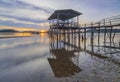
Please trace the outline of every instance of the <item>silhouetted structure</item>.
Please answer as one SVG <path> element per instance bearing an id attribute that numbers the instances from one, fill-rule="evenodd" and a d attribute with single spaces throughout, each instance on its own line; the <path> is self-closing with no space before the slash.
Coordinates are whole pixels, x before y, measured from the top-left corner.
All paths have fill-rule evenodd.
<path id="1" fill-rule="evenodd" d="M 56 77 L 65 77 L 73 75 L 78 72 L 82 70 L 70 60 L 74 57 L 74 53 L 73 52 L 77 51 L 79 52 L 85 50 L 85 52 L 91 54 L 91 56 L 96 56 L 96 57 L 104 59 L 109 58 L 107 55 L 108 54 L 112 54 L 120 51 L 116 49 L 120 49 L 119 46 L 115 46 L 114 45 L 114 39 L 116 35 L 116 32 L 112 30 L 117 28 L 114 27 L 119 27 L 120 25 L 120 15 L 104 19 L 100 21 L 95 23 L 91 22 L 90 24 L 80 25 L 79 24 L 79 15 L 83 14 L 82 13 L 75 11 L 71 9 L 66 9 L 68 10 L 57 10 L 48 18 L 50 25 L 50 29 L 49 31 L 50 35 L 53 39 L 50 44 L 50 51 L 52 55 L 53 53 L 53 58 L 48 58 L 48 60 L 53 71 Z M 88 44 L 86 48 L 87 41 L 86 43 L 88 36 L 87 38 L 87 34 L 89 34 L 90 44 L 90 50 L 87 50 Z M 101 40 L 101 30 L 105 30 L 102 33 L 103 33 L 104 39 L 102 47 L 101 44 L 100 46 Z M 94 44 L 94 40 L 96 36 L 96 34 L 98 38 L 97 39 L 98 45 Z M 117 64 L 120 64 L 120 62 L 116 61 L 115 59 L 111 59 L 111 61 Z M 101 46 L 104 50 L 103 50 L 105 54 L 104 56 L 100 51 Z M 66 45 L 69 46 L 70 51 L 69 51 L 65 49 Z M 110 48 L 110 53 L 109 51 L 107 54 L 107 49 Z M 115 49 L 115 50 L 115 52 L 114 53 L 111 49 Z M 72 49 L 70 47 L 74 48 L 74 50 L 70 50 Z M 98 50 L 96 52 L 96 46 Z M 109 44 L 109 45 L 107 44 L 108 42 Z M 119 43 L 117 44 L 119 45 Z M 65 69 L 66 68 L 68 69 Z"/>
<path id="2" fill-rule="evenodd" d="M 120 15 L 107 18 L 95 23 L 91 22 L 90 24 L 80 25 L 79 24 L 79 15 L 83 14 L 82 13 L 75 11 L 71 9 L 67 9 L 63 10 L 56 10 L 48 19 L 50 24 L 50 28 L 49 33 L 52 34 L 64 34 L 65 37 L 69 37 L 66 39 L 66 38 L 64 39 L 68 41 L 66 42 L 71 42 L 70 39 L 71 41 L 70 36 L 72 39 L 72 43 L 77 44 L 75 43 L 76 41 L 75 42 L 76 39 L 74 38 L 78 37 L 79 43 L 81 38 L 83 42 L 83 36 L 84 38 L 84 44 L 86 44 L 86 34 L 89 33 L 90 33 L 90 36 L 91 46 L 94 42 L 95 33 L 98 33 L 98 42 L 100 42 L 100 37 L 101 29 L 103 30 L 104 28 L 104 43 L 108 42 L 106 41 L 110 42 L 110 46 L 111 46 L 111 42 L 114 41 L 114 37 L 116 36 L 116 32 L 112 30 L 117 28 L 114 27 L 119 27 L 120 25 Z M 81 35 L 82 33 L 82 37 Z M 80 46 L 80 43 L 79 44 Z"/>

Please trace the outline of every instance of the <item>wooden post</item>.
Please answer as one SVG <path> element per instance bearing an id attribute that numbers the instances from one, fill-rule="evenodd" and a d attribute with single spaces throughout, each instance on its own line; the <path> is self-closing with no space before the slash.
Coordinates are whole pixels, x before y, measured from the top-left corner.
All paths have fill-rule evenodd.
<path id="1" fill-rule="evenodd" d="M 76 45 L 76 28 L 74 31 L 74 45 Z"/>
<path id="2" fill-rule="evenodd" d="M 99 49 L 100 45 L 100 22 L 98 22 L 98 50 L 101 50 Z M 100 54 L 100 51 L 99 52 Z"/>
<path id="3" fill-rule="evenodd" d="M 58 37 L 58 33 L 57 36 L 57 41 L 56 39 L 57 43 L 56 41 L 57 45 L 57 50 L 59 46 L 58 43 L 59 38 Z"/>
<path id="4" fill-rule="evenodd" d="M 120 40 L 119 42 L 119 49 L 120 47 Z"/>
<path id="5" fill-rule="evenodd" d="M 65 42 L 65 29 L 63 29 L 64 41 Z M 65 47 L 65 43 L 64 44 L 64 49 Z"/>
<path id="6" fill-rule="evenodd" d="M 79 49 L 80 47 L 80 28 L 77 30 L 79 30 L 78 35 L 78 37 L 79 41 L 78 39 L 79 43 Z"/>
<path id="7" fill-rule="evenodd" d="M 70 42 L 69 37 L 69 29 L 66 30 L 68 30 L 67 33 L 68 31 L 67 35 L 68 41 L 67 40 L 68 44 Z"/>
<path id="8" fill-rule="evenodd" d="M 94 34 L 93 30 L 94 31 L 93 27 L 93 23 L 91 21 L 91 31 L 92 29 L 91 36 L 91 48 L 93 52 L 94 50 L 93 46 L 94 40 L 93 42 L 94 37 L 93 39 L 94 35 Z"/>
<path id="9" fill-rule="evenodd" d="M 75 43 L 75 30 L 73 28 L 73 46 Z"/>
<path id="10" fill-rule="evenodd" d="M 73 43 L 73 28 L 72 30 L 72 45 Z"/>
<path id="11" fill-rule="evenodd" d="M 51 34 L 53 34 L 53 25 L 52 27 L 53 23 L 53 20 L 51 20 Z"/>
<path id="12" fill-rule="evenodd" d="M 77 16 L 77 25 L 79 28 L 79 16 Z"/>
<path id="13" fill-rule="evenodd" d="M 112 36 L 112 28 L 111 19 L 110 21 L 110 46 L 111 48 Z"/>
<path id="14" fill-rule="evenodd" d="M 106 43 L 106 30 L 107 32 L 106 28 L 105 19 L 103 19 L 104 27 L 105 27 L 104 38 L 104 46 Z"/>
<path id="15" fill-rule="evenodd" d="M 110 19 L 110 51 L 111 53 L 111 49 L 112 39 L 112 24 Z M 111 55 L 112 57 L 112 54 Z"/>
<path id="16" fill-rule="evenodd" d="M 49 20 L 49 26 L 51 30 L 51 20 Z"/>
<path id="17" fill-rule="evenodd" d="M 84 48 L 86 51 L 86 26 L 85 24 L 84 33 Z"/>
<path id="18" fill-rule="evenodd" d="M 98 22 L 98 44 L 99 46 L 100 38 L 100 22 Z"/>
<path id="19" fill-rule="evenodd" d="M 59 13 L 57 13 L 57 31 L 58 33 L 59 23 Z"/>

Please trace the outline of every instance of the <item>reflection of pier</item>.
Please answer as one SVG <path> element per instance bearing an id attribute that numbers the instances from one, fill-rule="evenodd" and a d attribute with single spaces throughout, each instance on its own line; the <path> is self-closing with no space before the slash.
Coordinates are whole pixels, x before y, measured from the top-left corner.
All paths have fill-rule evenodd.
<path id="1" fill-rule="evenodd" d="M 53 39 L 55 37 L 53 37 L 53 36 L 57 35 L 58 35 L 58 36 L 59 38 L 59 39 L 58 41 L 56 36 L 56 39 L 54 39 L 54 41 L 52 40 L 51 44 L 50 42 L 50 49 L 52 49 L 51 52 L 53 55 L 54 53 L 53 58 L 57 59 L 61 58 L 62 60 L 62 58 L 66 60 L 68 60 L 70 58 L 74 57 L 75 56 L 74 53 L 77 52 L 79 53 L 80 52 L 84 51 L 92 56 L 94 56 L 101 59 L 112 62 L 116 64 L 120 65 L 120 61 L 117 61 L 117 60 L 113 58 L 113 59 L 111 58 L 112 56 L 113 55 L 109 56 L 106 54 L 111 54 L 115 55 L 113 54 L 118 53 L 120 52 L 119 47 L 113 47 L 115 46 L 108 47 L 110 46 L 103 46 L 105 45 L 101 46 L 99 42 L 98 45 L 94 45 L 94 44 L 93 42 L 90 46 L 92 47 L 89 49 L 88 49 L 85 47 L 90 45 L 83 44 L 85 45 L 83 46 L 78 45 L 80 44 L 75 44 L 73 43 L 75 42 L 71 43 L 73 41 L 70 41 L 66 42 L 68 41 L 64 39 L 66 38 L 68 38 L 63 35 L 61 35 L 62 37 L 62 38 L 61 40 L 58 34 L 53 34 L 55 35 L 51 36 Z M 110 51 L 110 52 L 106 49 L 114 49 L 114 51 Z M 104 53 L 100 53 L 100 47 L 103 51 L 102 52 Z M 96 52 L 95 49 L 95 48 L 97 48 Z M 67 50 L 65 49 L 66 47 L 67 49 Z M 72 39 L 71 37 L 70 40 Z M 66 64 L 68 63 L 67 61 Z M 65 58 L 69 58 L 67 59 Z M 77 63 L 79 63 L 78 61 Z M 64 45 L 61 45 L 62 44 Z"/>
<path id="2" fill-rule="evenodd" d="M 49 35 L 49 39 L 50 43 L 49 44 L 50 54 L 48 58 L 48 61 L 51 68 L 55 77 L 58 79 L 62 79 L 61 78 L 66 80 L 66 82 L 72 82 L 68 80 L 76 79 L 75 80 L 75 82 L 78 82 L 80 78 L 80 76 L 79 75 L 83 73 L 86 69 L 83 68 L 80 61 L 82 61 L 79 59 L 83 56 L 80 55 L 87 55 L 92 59 L 97 61 L 103 63 L 103 64 L 107 62 L 107 63 L 109 62 L 113 63 L 117 65 L 120 65 L 120 61 L 117 61 L 117 60 L 107 56 L 107 52 L 109 48 L 104 47 L 100 45 L 101 46 L 96 45 L 95 46 L 93 42 L 92 46 L 91 44 L 90 47 L 92 49 L 87 49 L 87 48 L 89 45 L 85 44 L 84 43 L 84 40 L 83 43 L 81 41 L 80 47 L 79 44 L 74 44 L 76 40 L 72 41 L 72 36 L 70 37 L 70 41 L 67 40 L 68 37 L 64 36 L 64 34 L 55 34 L 50 36 Z M 101 47 L 103 50 L 107 50 L 104 52 L 106 53 L 104 56 L 104 53 L 100 53 L 98 50 L 97 52 L 95 48 L 97 48 L 99 51 Z M 86 46 L 86 48 L 86 49 L 83 47 Z M 84 44 L 85 45 L 84 46 L 81 45 Z M 99 66 L 98 69 L 100 69 Z M 96 73 L 95 73 L 96 75 L 98 74 Z M 84 61 L 84 56 L 83 59 Z M 88 67 L 89 69 L 89 64 Z M 111 52 L 112 54 L 112 51 Z"/>
<path id="3" fill-rule="evenodd" d="M 51 54 L 49 58 L 48 59 L 50 65 L 54 73 L 55 77 L 59 77 L 57 78 L 64 77 L 68 77 L 74 75 L 82 70 L 77 66 L 78 62 L 76 61 L 79 60 L 75 57 L 78 56 L 73 53 L 78 52 L 78 50 L 74 48 L 75 49 L 70 50 L 70 46 L 66 47 L 65 48 L 65 44 L 61 44 L 64 43 L 60 41 L 61 39 L 59 38 L 60 40 L 58 40 L 58 38 L 59 36 L 55 37 L 57 36 L 51 36 L 50 39 L 50 52 Z M 63 37 L 60 36 L 62 39 Z"/>
<path id="4" fill-rule="evenodd" d="M 73 52 L 66 50 L 64 48 L 62 49 L 58 49 L 54 50 L 56 49 L 52 50 L 51 51 L 52 55 L 53 53 L 53 57 L 52 58 L 48 58 L 49 63 L 54 73 L 55 77 L 59 77 L 58 78 L 62 77 L 66 77 L 74 75 L 82 70 L 77 66 L 77 65 L 73 63 L 72 58 L 74 58 L 74 56 L 75 56 Z M 55 55 L 55 59 L 54 57 Z"/>
<path id="5" fill-rule="evenodd" d="M 59 78 L 64 77 L 68 77 L 74 75 L 82 70 L 78 67 L 77 63 L 78 65 L 78 63 L 77 59 L 78 61 L 77 55 L 73 54 L 76 52 L 78 52 L 78 49 L 70 49 L 73 48 L 73 47 L 68 46 L 64 44 L 61 40 L 65 39 L 64 38 L 64 36 L 62 35 L 52 35 L 54 36 L 50 36 L 50 57 L 48 59 L 50 65 L 54 73 L 55 77 Z"/>

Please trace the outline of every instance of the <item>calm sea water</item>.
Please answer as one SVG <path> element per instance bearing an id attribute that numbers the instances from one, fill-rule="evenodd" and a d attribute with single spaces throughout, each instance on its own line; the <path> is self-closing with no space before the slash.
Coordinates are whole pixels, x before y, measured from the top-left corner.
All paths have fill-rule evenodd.
<path id="1" fill-rule="evenodd" d="M 91 48 L 90 40 L 89 39 L 89 35 L 87 35 L 86 45 L 86 49 L 84 49 L 84 41 L 80 40 L 81 48 L 78 49 L 78 48 L 73 45 L 64 42 L 64 38 L 65 39 L 63 35 L 60 36 L 56 35 L 50 36 L 46 34 L 40 34 L 40 35 L 29 37 L 8 38 L 4 38 L 0 39 L 0 82 L 120 82 L 120 52 L 119 45 L 120 35 L 118 34 L 114 41 L 111 45 L 115 47 L 116 48 L 109 48 L 109 42 L 106 43 L 107 47 L 106 48 L 102 46 L 103 44 L 103 37 L 101 33 L 101 37 L 99 45 L 98 43 L 98 39 L 96 36 L 94 39 L 94 44 Z M 78 37 L 73 37 L 77 40 L 73 41 L 76 45 L 77 46 L 79 46 L 79 42 Z M 19 36 L 23 36 L 19 34 L 15 34 L 9 37 Z M 23 35 L 26 36 L 30 36 L 32 35 L 26 34 Z M 5 37 L 5 34 L 4 36 L 1 37 Z M 69 41 L 72 42 L 72 40 Z"/>

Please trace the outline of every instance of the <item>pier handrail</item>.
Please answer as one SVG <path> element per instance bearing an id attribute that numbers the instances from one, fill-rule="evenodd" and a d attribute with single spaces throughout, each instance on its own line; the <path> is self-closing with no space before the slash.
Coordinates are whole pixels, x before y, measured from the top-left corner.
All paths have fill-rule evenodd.
<path id="1" fill-rule="evenodd" d="M 78 26 L 85 26 L 86 25 L 87 27 L 91 27 L 91 23 L 93 24 L 92 25 L 93 27 L 97 27 L 99 24 L 101 27 L 105 27 L 106 25 L 106 27 L 115 26 L 120 26 L 120 15 L 116 15 L 118 16 L 114 16 L 103 19 L 97 22 L 94 22 L 92 23 L 93 22 L 86 24 L 81 24 Z"/>

